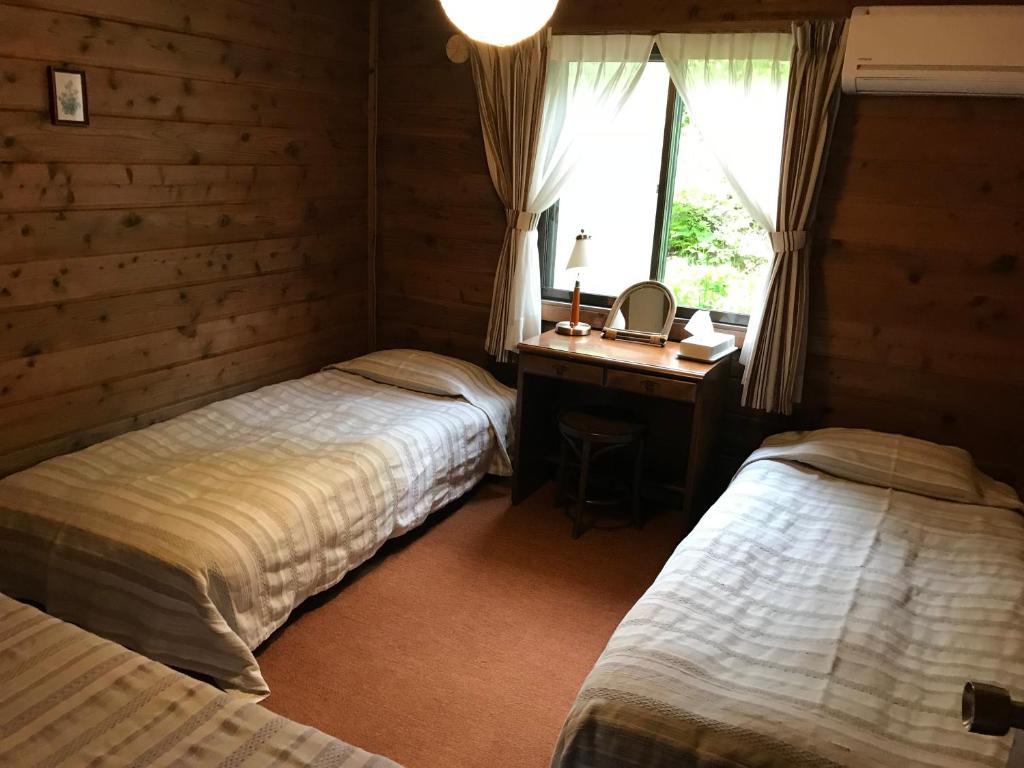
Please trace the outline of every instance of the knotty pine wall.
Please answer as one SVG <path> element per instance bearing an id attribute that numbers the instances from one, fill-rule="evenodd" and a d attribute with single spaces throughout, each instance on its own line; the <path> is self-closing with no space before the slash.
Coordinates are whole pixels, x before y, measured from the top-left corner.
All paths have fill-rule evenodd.
<path id="1" fill-rule="evenodd" d="M 0 474 L 257 386 L 313 372 L 326 363 L 364 352 L 367 344 L 367 135 L 368 3 L 313 0 L 6 0 L 0 4 Z M 88 128 L 51 126 L 47 115 L 47 64 L 85 69 L 92 122 Z"/>
<path id="2" fill-rule="evenodd" d="M 730 463 L 734 464 L 768 432 L 786 426 L 851 425 L 898 431 L 964 446 L 990 471 L 1020 484 L 1024 476 L 1024 212 L 1024 100 L 859 97 L 843 100 L 814 238 L 811 334 L 804 407 L 792 422 L 757 417 L 738 408 L 738 381 L 733 382 L 733 403 L 727 423 Z M 380 7 L 377 318 L 380 346 L 416 345 L 486 363 L 483 348 L 492 280 L 504 227 L 503 212 L 488 178 L 469 67 L 449 63 L 443 47 L 452 30 L 434 0 L 381 0 Z M 854 3 L 843 0 L 729 0 L 712 3 L 681 3 L 670 0 L 562 0 L 554 22 L 555 32 L 679 31 L 778 25 L 791 17 L 847 16 Z"/>

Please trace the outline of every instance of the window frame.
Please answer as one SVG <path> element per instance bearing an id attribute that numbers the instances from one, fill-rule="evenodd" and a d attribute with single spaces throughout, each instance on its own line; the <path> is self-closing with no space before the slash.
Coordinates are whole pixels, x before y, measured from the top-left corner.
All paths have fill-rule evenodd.
<path id="1" fill-rule="evenodd" d="M 670 78 L 665 114 L 662 157 L 658 188 L 658 195 L 649 279 L 663 281 L 666 263 L 666 243 L 670 222 L 677 165 L 683 103 L 674 84 Z M 540 256 L 541 288 L 542 300 L 569 303 L 572 299 L 572 291 L 552 287 L 554 275 L 554 258 L 557 239 L 559 202 L 541 214 L 538 225 L 538 245 Z M 750 317 L 746 314 L 709 310 L 714 323 L 745 327 L 749 325 Z M 616 297 L 581 292 L 581 304 L 610 309 Z M 695 307 L 679 306 L 676 312 L 676 319 L 688 319 L 700 309 Z M 655 44 L 648 62 L 663 62 L 663 57 Z"/>

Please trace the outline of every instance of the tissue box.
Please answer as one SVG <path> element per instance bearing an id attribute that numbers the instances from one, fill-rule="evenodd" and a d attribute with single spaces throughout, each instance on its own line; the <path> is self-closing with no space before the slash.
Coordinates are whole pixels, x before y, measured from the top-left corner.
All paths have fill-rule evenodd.
<path id="1" fill-rule="evenodd" d="M 708 362 L 712 362 L 722 357 L 735 349 L 735 338 L 731 334 L 712 332 L 696 336 L 692 336 L 679 342 L 680 350 L 679 357 Z"/>

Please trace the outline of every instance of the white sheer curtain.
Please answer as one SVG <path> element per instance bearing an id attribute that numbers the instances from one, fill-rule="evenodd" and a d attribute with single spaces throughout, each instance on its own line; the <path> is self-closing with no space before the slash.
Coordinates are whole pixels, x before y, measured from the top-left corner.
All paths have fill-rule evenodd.
<path id="1" fill-rule="evenodd" d="M 685 104 L 690 117 L 711 149 L 736 194 L 753 219 L 765 229 L 766 237 L 776 230 L 782 149 L 787 97 L 789 65 L 793 47 L 793 35 L 788 32 L 773 33 L 659 34 L 657 42 L 673 81 Z M 763 298 L 752 312 L 740 361 L 747 364 L 763 311 Z"/>
<path id="2" fill-rule="evenodd" d="M 580 159 L 579 136 L 585 126 L 614 119 L 638 83 L 651 53 L 654 40 L 652 35 L 610 35 L 606 36 L 555 36 L 551 37 L 539 141 L 526 209 L 534 218 L 531 227 L 515 230 L 522 242 L 511 286 L 509 314 L 505 337 L 505 351 L 514 351 L 519 341 L 541 333 L 541 291 L 536 217 L 557 201 L 564 186 Z"/>

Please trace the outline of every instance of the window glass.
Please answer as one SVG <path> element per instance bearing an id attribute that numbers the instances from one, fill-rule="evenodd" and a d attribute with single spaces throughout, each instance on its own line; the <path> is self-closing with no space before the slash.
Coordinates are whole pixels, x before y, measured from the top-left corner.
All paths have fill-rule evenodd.
<path id="1" fill-rule="evenodd" d="M 753 220 L 735 194 L 709 147 L 684 111 L 681 118 L 674 188 L 665 251 L 664 281 L 674 293 L 680 306 L 748 315 L 759 297 L 773 255 L 768 235 Z"/>
<path id="2" fill-rule="evenodd" d="M 760 299 L 773 255 L 768 236 L 749 214 L 716 159 L 714 146 L 702 136 L 679 100 L 673 112 L 668 109 L 671 86 L 667 68 L 662 61 L 650 61 L 630 100 L 614 122 L 590 125 L 581 140 L 580 162 L 559 201 L 542 219 L 540 243 L 543 286 L 553 298 L 563 298 L 572 289 L 578 273 L 565 270 L 576 236 L 582 229 L 591 235 L 590 255 L 593 265 L 578 274 L 584 293 L 612 298 L 632 283 L 660 278 L 673 292 L 681 309 L 709 309 L 726 322 L 744 322 Z M 784 90 L 778 87 L 788 73 L 788 62 L 753 61 L 752 93 L 763 101 L 765 115 L 784 108 Z M 706 94 L 732 87 L 728 61 L 701 63 Z M 720 119 L 717 140 L 729 139 L 731 119 L 726 111 L 705 110 L 712 125 Z M 736 152 L 761 151 L 756 147 L 739 147 Z M 774 175 L 763 184 L 777 184 Z"/>
<path id="3" fill-rule="evenodd" d="M 614 122 L 589 126 L 581 143 L 581 160 L 563 193 L 558 205 L 558 222 L 552 279 L 553 288 L 572 290 L 577 274 L 565 270 L 577 234 L 583 229 L 592 236 L 591 255 L 596 264 L 580 274 L 582 289 L 589 293 L 615 296 L 630 284 L 649 278 L 655 222 L 659 201 L 658 191 L 669 79 L 665 64 L 651 61 L 646 68 L 637 88 Z"/>

